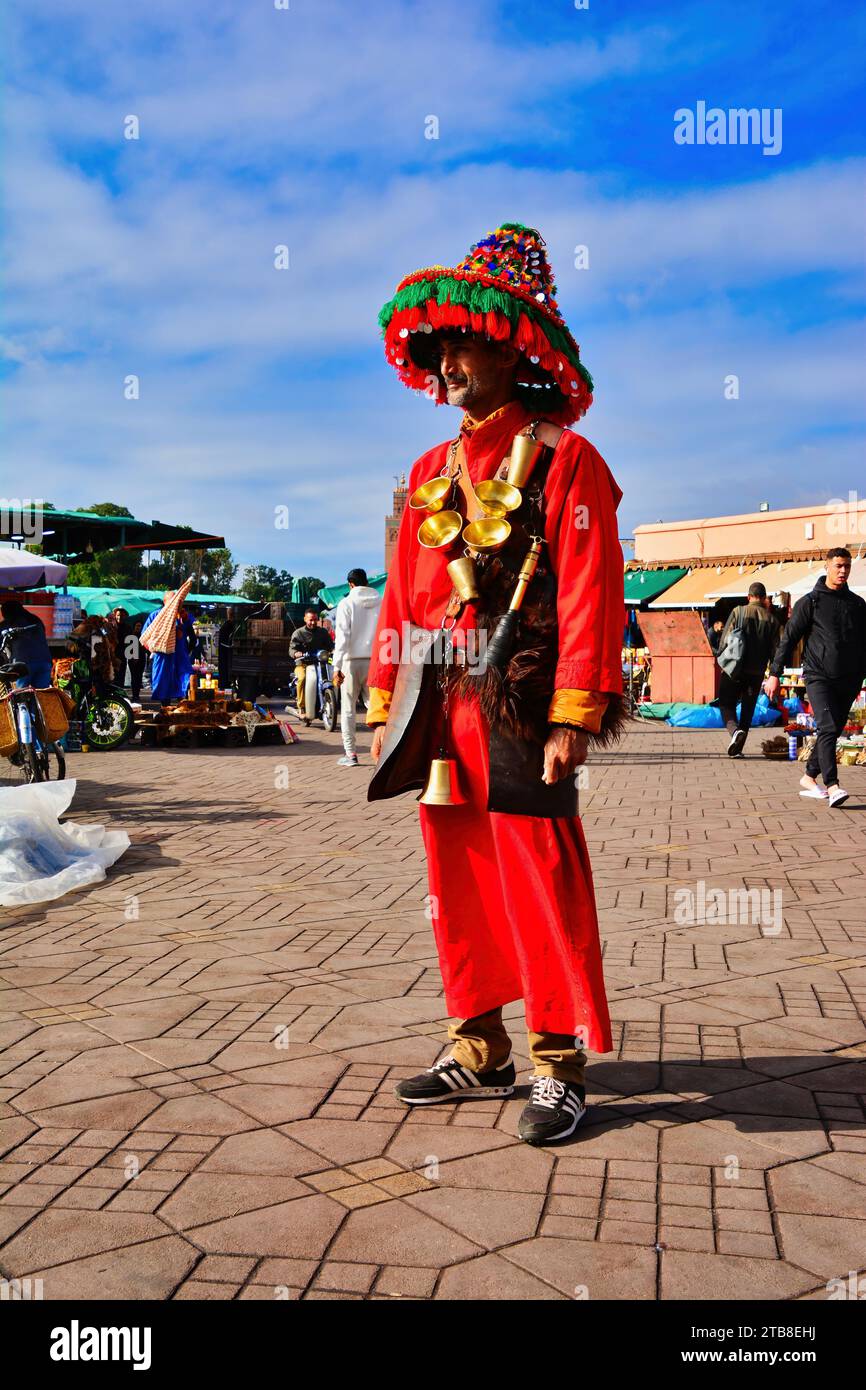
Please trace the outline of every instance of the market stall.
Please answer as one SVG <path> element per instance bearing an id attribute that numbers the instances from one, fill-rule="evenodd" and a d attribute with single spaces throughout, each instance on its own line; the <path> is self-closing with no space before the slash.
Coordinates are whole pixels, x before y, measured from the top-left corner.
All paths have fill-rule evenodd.
<path id="1" fill-rule="evenodd" d="M 219 746 L 235 746 L 256 743 L 293 743 L 299 740 L 286 719 L 276 716 L 273 711 L 252 701 L 246 701 L 235 698 L 233 692 L 218 689 L 216 680 L 207 676 L 199 677 L 195 675 L 191 678 L 188 698 L 156 708 L 137 712 L 135 723 L 143 747 L 197 747 L 208 744 Z"/>

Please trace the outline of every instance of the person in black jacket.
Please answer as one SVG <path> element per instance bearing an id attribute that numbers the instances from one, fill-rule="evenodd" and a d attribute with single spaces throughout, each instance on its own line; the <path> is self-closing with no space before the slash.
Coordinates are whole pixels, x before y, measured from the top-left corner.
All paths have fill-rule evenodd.
<path id="1" fill-rule="evenodd" d="M 801 782 L 801 795 L 814 799 L 828 799 L 830 806 L 840 806 L 850 795 L 839 786 L 836 762 L 836 743 L 866 675 L 866 601 L 848 588 L 847 581 L 851 566 L 851 552 L 838 546 L 827 553 L 826 575 L 820 578 L 811 592 L 796 602 L 771 665 L 765 688 L 771 699 L 778 691 L 782 672 L 799 640 L 805 639 L 802 666 L 807 695 L 815 717 L 818 735 Z M 822 790 L 815 781 L 820 771 L 825 786 Z"/>
<path id="2" fill-rule="evenodd" d="M 735 608 L 729 616 L 719 638 L 718 653 L 724 650 L 729 634 L 735 628 L 743 632 L 745 650 L 742 662 L 733 676 L 724 671 L 720 681 L 718 703 L 727 731 L 731 736 L 727 751 L 730 757 L 740 757 L 748 735 L 765 672 L 778 642 L 780 630 L 762 581 L 753 581 L 748 590 L 748 603 Z M 737 704 L 741 707 L 738 721 L 736 710 Z"/>
<path id="3" fill-rule="evenodd" d="M 16 636 L 9 638 L 8 647 L 11 661 L 25 663 L 29 673 L 15 682 L 19 686 L 31 685 L 38 688 L 47 688 L 51 683 L 52 659 L 46 636 L 44 625 L 40 618 L 25 608 L 19 600 L 6 600 L 0 606 L 0 635 L 11 629 L 20 630 Z"/>

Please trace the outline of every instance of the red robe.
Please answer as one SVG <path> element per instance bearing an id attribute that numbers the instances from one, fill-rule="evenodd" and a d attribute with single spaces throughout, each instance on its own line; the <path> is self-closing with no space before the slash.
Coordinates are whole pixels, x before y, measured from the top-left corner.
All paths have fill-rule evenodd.
<path id="1" fill-rule="evenodd" d="M 520 816 L 487 812 L 487 728 L 475 703 L 451 700 L 449 752 L 455 759 L 463 806 L 420 807 L 422 832 L 428 857 L 430 908 L 449 1014 L 466 1019 L 522 997 L 530 1031 L 580 1035 L 593 1051 L 609 1051 L 611 1042 L 590 863 L 579 819 Z M 623 558 L 617 535 L 616 510 L 621 494 L 602 458 L 586 440 L 566 429 L 553 456 L 545 487 L 547 549 L 558 583 L 559 656 L 555 682 L 557 691 L 622 693 L 621 650 L 623 623 Z M 416 538 L 424 514 L 405 509 L 384 595 L 369 676 L 369 687 L 392 691 L 397 671 L 395 634 L 408 622 L 432 629 L 439 628 L 452 588 L 445 567 L 461 550 L 425 550 Z M 509 451 L 513 438 L 533 417 L 514 402 L 463 437 L 464 462 L 473 483 L 492 477 Z M 410 472 L 409 493 L 440 473 L 448 457 L 447 442 L 422 455 Z M 464 608 L 457 627 L 473 627 L 473 604 Z M 436 729 L 430 729 L 430 756 L 436 756 Z"/>

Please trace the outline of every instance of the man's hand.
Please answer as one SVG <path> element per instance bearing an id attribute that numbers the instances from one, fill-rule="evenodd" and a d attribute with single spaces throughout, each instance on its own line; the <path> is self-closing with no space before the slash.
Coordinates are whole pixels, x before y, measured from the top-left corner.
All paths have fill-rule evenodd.
<path id="1" fill-rule="evenodd" d="M 378 763 L 381 754 L 385 733 L 386 724 L 378 724 L 375 729 L 370 751 L 373 762 Z"/>
<path id="2" fill-rule="evenodd" d="M 544 770 L 542 780 L 548 784 L 553 784 L 573 774 L 576 768 L 584 763 L 587 756 L 588 744 L 587 735 L 577 730 L 563 727 L 554 727 L 546 742 L 544 750 Z"/>
<path id="3" fill-rule="evenodd" d="M 769 699 L 772 700 L 777 696 L 780 688 L 780 681 L 778 677 L 770 675 L 764 682 L 763 688 Z"/>
<path id="4" fill-rule="evenodd" d="M 336 671 L 333 676 L 333 686 L 338 689 L 344 682 L 345 677 L 342 671 Z"/>

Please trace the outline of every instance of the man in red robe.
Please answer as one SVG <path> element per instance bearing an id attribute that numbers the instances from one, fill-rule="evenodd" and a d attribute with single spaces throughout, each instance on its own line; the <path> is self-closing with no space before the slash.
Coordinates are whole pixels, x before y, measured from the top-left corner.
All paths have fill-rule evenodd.
<path id="1" fill-rule="evenodd" d="M 381 315 L 387 355 L 406 384 L 464 411 L 456 440 L 438 445 L 415 462 L 409 481 L 410 495 L 443 473 L 454 481 L 447 507 L 468 522 L 481 514 L 474 488 L 504 473 L 515 436 L 528 432 L 546 448 L 533 519 L 544 540 L 546 589 L 540 577 L 530 583 L 513 655 L 490 687 L 492 701 L 472 697 L 464 680 L 425 712 L 397 710 L 406 632 L 447 630 L 452 649 L 469 651 L 479 628 L 496 630 L 519 571 L 478 552 L 482 595 L 462 601 L 448 574 L 447 563 L 464 554 L 464 540 L 438 545 L 418 529 L 425 512 L 405 509 L 382 606 L 369 677 L 373 761 L 383 760 L 371 786 L 371 799 L 420 782 L 386 778 L 410 742 L 430 761 L 444 750 L 453 762 L 457 804 L 421 804 L 421 827 L 428 859 L 429 903 L 449 1014 L 460 1020 L 450 1028 L 451 1052 L 427 1071 L 398 1085 L 396 1094 L 407 1105 L 512 1095 L 516 1077 L 501 1007 L 514 1000 L 524 1000 L 534 1084 L 518 1128 L 523 1140 L 540 1145 L 570 1136 L 585 1113 L 585 1048 L 604 1053 L 611 1045 L 591 869 L 580 820 L 569 800 L 590 740 L 617 736 L 622 707 L 623 562 L 615 518 L 621 492 L 595 448 L 565 426 L 585 413 L 593 385 L 557 308 L 543 241 L 535 230 L 507 223 L 477 245 L 455 270 L 437 266 L 406 278 Z M 517 766 L 534 750 L 538 755 L 529 782 Z M 553 633 L 550 661 L 542 666 L 543 632 Z M 540 717 L 542 730 L 536 751 L 530 745 Z M 511 801 L 499 801 L 499 786 L 511 787 Z M 499 610 L 491 576 L 500 571 Z"/>

